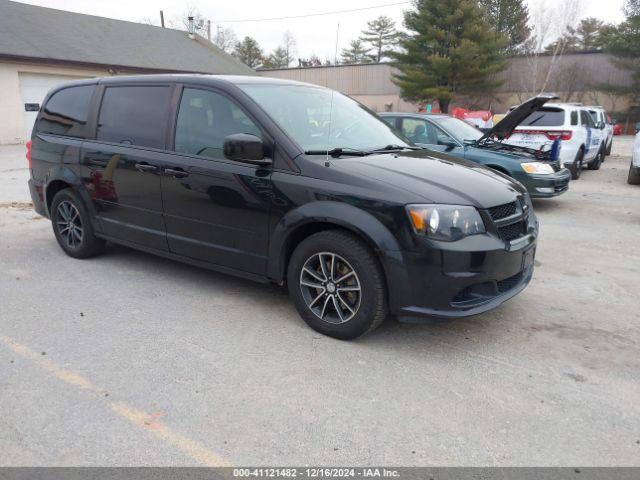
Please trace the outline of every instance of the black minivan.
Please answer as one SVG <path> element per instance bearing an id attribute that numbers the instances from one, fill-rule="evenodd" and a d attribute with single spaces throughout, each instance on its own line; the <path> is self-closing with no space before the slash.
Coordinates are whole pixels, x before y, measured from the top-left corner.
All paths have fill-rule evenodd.
<path id="1" fill-rule="evenodd" d="M 316 331 L 342 339 L 351 339 L 375 329 L 390 313 L 407 322 L 426 317 L 452 318 L 476 314 L 493 309 L 525 288 L 532 276 L 538 226 L 528 194 L 520 184 L 499 173 L 448 155 L 420 150 L 359 103 L 339 93 L 313 85 L 254 76 L 154 75 L 92 79 L 59 86 L 49 93 L 38 116 L 27 152 L 31 170 L 30 189 L 36 211 L 50 218 L 57 241 L 68 255 L 80 259 L 100 253 L 109 241 L 211 269 L 260 281 L 286 284 L 301 317 Z"/>

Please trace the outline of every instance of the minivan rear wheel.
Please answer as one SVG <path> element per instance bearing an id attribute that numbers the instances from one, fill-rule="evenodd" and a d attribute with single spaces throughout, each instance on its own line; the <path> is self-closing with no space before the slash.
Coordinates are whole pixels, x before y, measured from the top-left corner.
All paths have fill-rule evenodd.
<path id="1" fill-rule="evenodd" d="M 58 192 L 53 198 L 50 209 L 50 215 L 55 236 L 61 248 L 70 256 L 76 258 L 87 258 L 103 252 L 106 241 L 95 236 L 93 228 L 87 211 L 79 195 L 71 189 L 65 189 Z"/>
<path id="2" fill-rule="evenodd" d="M 367 245 L 351 234 L 337 230 L 317 232 L 300 243 L 293 253 L 288 266 L 287 279 L 289 292 L 300 315 L 309 326 L 320 333 L 339 339 L 350 340 L 372 331 L 382 323 L 388 315 L 386 286 L 383 272 L 377 259 Z"/>

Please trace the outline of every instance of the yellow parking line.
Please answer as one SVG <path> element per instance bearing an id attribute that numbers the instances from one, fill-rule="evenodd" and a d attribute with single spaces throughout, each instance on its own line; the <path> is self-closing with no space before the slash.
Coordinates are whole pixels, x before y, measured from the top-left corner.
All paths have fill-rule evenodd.
<path id="1" fill-rule="evenodd" d="M 200 443 L 172 430 L 161 421 L 158 416 L 137 409 L 121 401 L 107 401 L 111 411 L 132 424 L 158 437 L 177 448 L 197 462 L 203 465 L 212 467 L 223 466 L 232 466 L 229 462 Z M 74 387 L 96 393 L 104 393 L 108 390 L 96 386 L 91 381 L 76 373 L 63 368 L 44 356 L 19 343 L 10 337 L 6 336 L 0 336 L 0 340 L 15 353 L 29 360 L 58 379 Z M 100 394 L 97 399 L 107 398 Z"/>

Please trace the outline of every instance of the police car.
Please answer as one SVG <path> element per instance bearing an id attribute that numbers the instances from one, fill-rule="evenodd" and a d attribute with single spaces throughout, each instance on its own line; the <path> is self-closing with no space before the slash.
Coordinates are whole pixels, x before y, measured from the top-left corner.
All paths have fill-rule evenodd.
<path id="1" fill-rule="evenodd" d="M 578 179 L 581 174 L 583 167 L 593 170 L 598 170 L 604 158 L 605 152 L 606 132 L 604 123 L 596 124 L 588 109 L 579 104 L 561 103 L 547 103 L 543 107 L 532 113 L 515 129 L 509 138 L 505 139 L 504 143 L 538 150 L 549 149 L 554 140 L 559 140 L 561 145 L 559 157 L 562 164 L 571 171 L 572 179 Z"/>
<path id="2" fill-rule="evenodd" d="M 610 155 L 612 149 L 614 129 L 613 123 L 610 116 L 606 112 L 603 107 L 599 106 L 588 106 L 584 108 L 588 109 L 597 127 L 600 123 L 604 123 L 604 130 L 606 134 L 605 147 L 605 156 Z"/>

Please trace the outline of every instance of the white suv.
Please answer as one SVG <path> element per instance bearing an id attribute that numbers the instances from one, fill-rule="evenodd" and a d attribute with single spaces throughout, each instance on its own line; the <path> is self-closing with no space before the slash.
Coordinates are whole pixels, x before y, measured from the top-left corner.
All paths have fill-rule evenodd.
<path id="1" fill-rule="evenodd" d="M 584 108 L 588 109 L 597 127 L 604 123 L 604 130 L 606 134 L 605 145 L 605 155 L 607 156 L 611 154 L 612 147 L 613 141 L 613 124 L 610 116 L 606 112 L 603 107 L 597 106 L 588 106 Z"/>
<path id="2" fill-rule="evenodd" d="M 504 143 L 540 150 L 549 148 L 555 140 L 560 141 L 561 148 L 559 158 L 562 164 L 570 170 L 573 179 L 579 178 L 584 166 L 592 170 L 598 170 L 604 158 L 606 135 L 603 124 L 596 125 L 589 111 L 580 104 L 557 104 L 548 104 L 531 114 L 515 129 L 513 133 Z"/>

